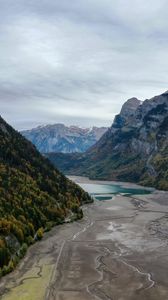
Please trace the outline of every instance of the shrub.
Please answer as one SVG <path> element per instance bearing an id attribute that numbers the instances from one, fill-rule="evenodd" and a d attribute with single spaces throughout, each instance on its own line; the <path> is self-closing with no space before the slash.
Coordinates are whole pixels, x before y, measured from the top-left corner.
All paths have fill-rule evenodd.
<path id="1" fill-rule="evenodd" d="M 44 232 L 42 227 L 38 229 L 36 234 L 36 238 L 37 240 L 41 240 L 43 236 Z"/>
<path id="2" fill-rule="evenodd" d="M 27 249 L 28 247 L 26 243 L 24 243 L 20 249 L 19 254 L 19 255 L 20 258 L 24 257 L 25 253 L 26 255 Z"/>

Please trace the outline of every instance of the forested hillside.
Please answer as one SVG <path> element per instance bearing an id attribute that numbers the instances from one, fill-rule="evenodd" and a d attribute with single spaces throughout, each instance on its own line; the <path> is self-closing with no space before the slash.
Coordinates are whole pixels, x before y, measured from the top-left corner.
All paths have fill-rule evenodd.
<path id="1" fill-rule="evenodd" d="M 64 222 L 65 218 L 76 219 L 82 217 L 82 211 L 80 207 L 82 203 L 86 203 L 91 201 L 89 195 L 54 168 L 52 164 L 38 152 L 34 146 L 10 126 L 0 117 L 0 274 L 2 275 L 7 273 L 13 269 L 19 260 L 25 253 L 28 245 L 32 244 L 36 239 L 41 239 L 44 230 L 48 230 L 54 225 Z"/>

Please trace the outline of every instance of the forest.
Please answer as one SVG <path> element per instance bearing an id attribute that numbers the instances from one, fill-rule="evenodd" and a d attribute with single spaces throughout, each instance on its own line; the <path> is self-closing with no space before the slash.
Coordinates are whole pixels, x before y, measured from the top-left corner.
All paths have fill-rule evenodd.
<path id="1" fill-rule="evenodd" d="M 49 230 L 55 225 L 63 223 L 66 219 L 70 221 L 82 218 L 83 214 L 81 207 L 82 203 L 88 203 L 92 201 L 89 195 L 78 186 L 69 180 L 63 175 L 52 165 L 50 161 L 41 155 L 34 146 L 10 126 L 0 117 L 0 276 L 4 275 L 13 270 L 19 261 L 24 255 L 29 245 L 33 244 L 37 240 L 41 239 L 45 231 Z"/>

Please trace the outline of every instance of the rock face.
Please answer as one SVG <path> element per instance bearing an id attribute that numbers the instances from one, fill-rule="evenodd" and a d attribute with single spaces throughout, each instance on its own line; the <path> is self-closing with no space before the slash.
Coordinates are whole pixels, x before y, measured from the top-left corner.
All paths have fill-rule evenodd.
<path id="1" fill-rule="evenodd" d="M 106 179 L 110 179 L 126 181 L 140 182 L 147 185 L 155 186 L 162 189 L 168 189 L 168 92 L 163 94 L 142 102 L 135 98 L 128 100 L 123 106 L 119 115 L 117 115 L 111 127 L 102 137 L 95 146 L 88 150 L 85 154 L 76 156 L 76 161 L 74 157 L 73 158 L 71 166 L 66 164 L 67 158 L 66 156 L 57 158 L 51 157 L 52 161 L 63 171 L 70 174 L 81 175 L 85 175 L 93 178 Z"/>
<path id="2" fill-rule="evenodd" d="M 134 98 L 129 99 L 123 104 L 120 114 L 120 116 L 123 116 L 125 118 L 132 116 L 133 116 L 136 110 L 142 103 L 142 101 L 137 99 L 138 98 L 132 97 Z"/>
<path id="3" fill-rule="evenodd" d="M 107 128 L 105 127 L 97 128 L 99 127 L 87 128 L 83 129 L 76 126 L 72 126 L 68 127 L 63 124 L 55 124 L 53 125 L 41 126 L 34 129 L 21 132 L 24 136 L 34 144 L 41 153 L 55 152 L 70 153 L 79 152 L 83 152 L 96 143 L 105 132 L 106 132 Z"/>

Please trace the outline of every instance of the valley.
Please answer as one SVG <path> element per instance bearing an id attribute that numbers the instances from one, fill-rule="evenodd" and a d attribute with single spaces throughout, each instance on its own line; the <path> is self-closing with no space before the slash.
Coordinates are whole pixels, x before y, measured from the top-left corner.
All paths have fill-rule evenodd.
<path id="1" fill-rule="evenodd" d="M 91 204 L 83 205 L 84 218 L 76 222 L 57 226 L 47 233 L 42 240 L 29 248 L 25 257 L 18 266 L 15 271 L 2 278 L 0 282 L 0 299 L 5 300 L 56 299 L 57 300 L 90 300 L 95 299 L 108 300 L 112 299 L 137 300 L 141 299 L 146 300 L 165 300 L 168 296 L 167 278 L 168 266 L 168 258 L 167 254 L 168 246 L 167 242 L 168 232 L 167 220 L 168 216 L 168 207 L 167 202 L 168 196 L 168 192 L 154 190 L 152 193 L 146 193 L 143 187 L 144 193 L 138 194 L 133 193 L 126 196 L 120 193 L 116 193 L 109 200 L 103 201 L 96 200 Z M 75 182 L 81 185 L 85 184 L 100 185 L 100 181 L 90 181 L 86 178 L 74 177 Z M 142 191 L 142 187 L 135 184 L 125 183 L 115 183 L 115 186 L 119 185 L 127 189 Z M 114 182 L 101 182 L 101 185 L 105 185 L 114 184 Z M 99 191 L 103 195 L 112 195 L 105 192 Z"/>
<path id="2" fill-rule="evenodd" d="M 1 34 L 0 61 L 0 250 L 0 300 L 168 300 L 168 86 L 168 33 L 168 1 L 144 1 L 76 0 L 72 1 L 6 0 L 0 2 L 0 30 Z"/>

